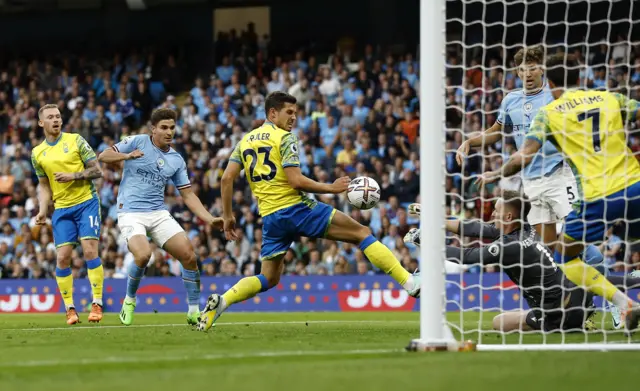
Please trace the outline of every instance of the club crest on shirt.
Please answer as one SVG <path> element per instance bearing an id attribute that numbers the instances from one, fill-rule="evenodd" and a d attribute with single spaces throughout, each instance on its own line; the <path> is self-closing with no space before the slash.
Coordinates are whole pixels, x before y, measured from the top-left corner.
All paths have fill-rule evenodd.
<path id="1" fill-rule="evenodd" d="M 528 102 L 523 106 L 524 113 L 530 113 L 532 111 L 533 107 L 532 103 Z"/>
<path id="2" fill-rule="evenodd" d="M 165 164 L 164 160 L 162 158 L 158 158 L 157 161 L 158 168 L 163 168 Z"/>
<path id="3" fill-rule="evenodd" d="M 68 145 L 65 141 L 65 143 L 63 143 L 63 149 L 64 153 L 68 153 L 69 151 Z"/>

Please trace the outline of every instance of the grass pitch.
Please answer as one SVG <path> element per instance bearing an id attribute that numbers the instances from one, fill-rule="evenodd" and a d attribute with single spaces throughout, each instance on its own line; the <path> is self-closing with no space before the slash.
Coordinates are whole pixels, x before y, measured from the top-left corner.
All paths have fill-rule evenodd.
<path id="1" fill-rule="evenodd" d="M 0 315 L 0 389 L 8 391 L 48 391 L 77 389 L 118 391 L 125 390 L 182 390 L 200 387 L 209 390 L 294 390 L 298 391 L 371 390 L 493 390 L 511 388 L 537 391 L 541 388 L 568 390 L 599 390 L 630 385 L 630 374 L 636 373 L 640 360 L 639 352 L 495 352 L 455 353 L 407 353 L 402 350 L 419 332 L 418 313 L 228 313 L 222 316 L 217 326 L 206 334 L 186 325 L 185 314 L 136 314 L 135 325 L 128 327 L 120 326 L 116 314 L 108 313 L 100 325 L 88 324 L 83 312 L 84 323 L 67 328 L 63 315 Z M 475 331 L 480 320 L 484 330 L 490 329 L 492 313 L 449 313 L 449 320 L 463 327 L 466 337 L 486 343 L 531 343 L 544 341 L 541 335 L 512 335 L 505 337 Z M 628 341 L 619 333 L 548 335 L 545 342 L 571 342 Z"/>

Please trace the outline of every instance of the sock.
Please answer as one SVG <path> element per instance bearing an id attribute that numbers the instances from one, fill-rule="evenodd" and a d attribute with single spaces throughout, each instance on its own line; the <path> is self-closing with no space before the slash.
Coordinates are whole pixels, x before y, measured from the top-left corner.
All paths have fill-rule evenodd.
<path id="1" fill-rule="evenodd" d="M 370 235 L 361 242 L 359 247 L 372 264 L 390 276 L 406 289 L 410 290 L 414 288 L 413 276 L 404 268 L 389 249 Z"/>
<path id="2" fill-rule="evenodd" d="M 185 288 L 187 292 L 187 296 L 189 308 L 189 314 L 199 311 L 200 287 L 200 276 L 198 270 L 188 270 L 183 268 L 182 273 L 182 278 Z"/>
<path id="3" fill-rule="evenodd" d="M 66 309 L 75 308 L 73 301 L 73 281 L 72 272 L 70 267 L 62 269 L 56 267 L 56 280 L 62 297 L 65 305 Z"/>
<path id="4" fill-rule="evenodd" d="M 93 302 L 102 306 L 103 289 L 104 275 L 104 271 L 100 257 L 94 259 L 86 261 L 88 272 L 88 277 L 90 281 L 92 290 L 93 298 Z"/>
<path id="5" fill-rule="evenodd" d="M 224 309 L 233 304 L 252 298 L 258 293 L 263 292 L 269 289 L 267 278 L 261 274 L 257 276 L 246 277 L 242 279 L 226 292 L 222 296 L 224 306 L 222 308 Z"/>
<path id="6" fill-rule="evenodd" d="M 564 265 L 562 269 L 567 278 L 575 284 L 584 287 L 589 291 L 610 301 L 620 308 L 627 308 L 630 301 L 628 297 L 618 290 L 619 289 L 593 267 L 586 264 L 579 258 L 575 258 Z"/>
<path id="7" fill-rule="evenodd" d="M 144 274 L 145 268 L 140 268 L 134 263 L 132 263 L 129 268 L 128 274 L 127 291 L 126 295 L 128 299 L 132 299 L 134 303 L 135 301 L 136 293 L 139 286 L 142 278 Z"/>

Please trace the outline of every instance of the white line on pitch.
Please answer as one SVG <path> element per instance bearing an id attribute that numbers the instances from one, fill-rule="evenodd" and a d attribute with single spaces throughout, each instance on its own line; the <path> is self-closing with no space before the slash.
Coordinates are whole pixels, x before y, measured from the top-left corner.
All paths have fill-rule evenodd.
<path id="1" fill-rule="evenodd" d="M 73 360 L 35 360 L 0 363 L 0 367 L 8 368 L 13 367 L 32 367 L 80 365 L 108 364 L 115 363 L 119 364 L 126 363 L 144 363 L 204 360 L 208 361 L 232 358 L 240 359 L 249 358 L 272 357 L 316 356 L 343 355 L 367 355 L 391 353 L 401 353 L 405 350 L 395 349 L 371 349 L 369 350 L 344 350 L 322 351 L 273 351 L 241 353 L 217 354 L 208 354 L 200 356 L 189 356 L 185 355 L 177 356 L 163 356 L 153 357 L 143 356 L 139 357 L 123 356 L 111 356 L 99 358 L 84 358 Z"/>
<path id="2" fill-rule="evenodd" d="M 291 324 L 328 324 L 333 323 L 344 324 L 373 323 L 400 324 L 419 323 L 419 320 L 409 320 L 405 321 L 395 320 L 310 320 L 308 321 L 263 321 L 243 322 L 239 321 L 235 322 L 227 322 L 217 323 L 216 326 L 252 325 L 268 325 Z M 72 326 L 64 327 L 42 328 L 21 328 L 0 329 L 0 332 L 7 331 L 47 331 L 70 330 L 104 329 L 117 328 L 151 328 L 188 326 L 184 323 L 176 324 L 149 324 L 125 326 L 123 325 L 110 325 L 102 326 L 98 325 L 92 326 Z"/>

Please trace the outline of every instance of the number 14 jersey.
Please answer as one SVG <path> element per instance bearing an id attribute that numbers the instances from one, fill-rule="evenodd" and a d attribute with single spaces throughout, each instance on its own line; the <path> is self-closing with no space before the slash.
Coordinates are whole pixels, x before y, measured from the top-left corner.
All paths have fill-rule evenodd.
<path id="1" fill-rule="evenodd" d="M 289 184 L 283 168 L 290 167 L 300 167 L 300 162 L 298 152 L 298 141 L 295 135 L 288 131 L 279 128 L 270 122 L 265 122 L 263 125 L 246 134 L 236 146 L 229 160 L 243 166 L 251 190 L 258 201 L 258 206 L 260 213 L 263 217 L 301 202 L 305 197 L 303 193 L 296 190 Z"/>
<path id="2" fill-rule="evenodd" d="M 539 110 L 526 137 L 536 140 L 542 144 L 550 139 L 566 157 L 572 167 L 577 180 L 579 193 L 583 200 L 590 201 L 601 199 L 632 185 L 640 180 L 640 165 L 633 153 L 627 146 L 625 124 L 626 120 L 634 121 L 640 103 L 621 94 L 604 91 L 571 89 L 567 91 L 560 97 Z"/>

